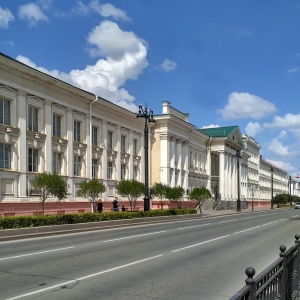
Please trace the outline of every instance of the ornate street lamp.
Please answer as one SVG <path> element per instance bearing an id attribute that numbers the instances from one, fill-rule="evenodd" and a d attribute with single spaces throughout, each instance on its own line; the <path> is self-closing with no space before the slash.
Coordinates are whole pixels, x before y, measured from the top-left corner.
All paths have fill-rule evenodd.
<path id="1" fill-rule="evenodd" d="M 138 118 L 144 118 L 145 120 L 144 133 L 144 147 L 145 151 L 144 155 L 145 159 L 145 186 L 144 207 L 144 211 L 148 211 L 150 210 L 150 206 L 149 185 L 149 156 L 148 135 L 149 131 L 148 127 L 148 123 L 154 123 L 156 122 L 153 117 L 153 112 L 152 110 L 147 108 L 147 105 L 144 109 L 142 105 L 139 105 L 139 111 L 137 115 L 135 116 Z"/>
<path id="2" fill-rule="evenodd" d="M 271 176 L 271 209 L 274 209 L 273 200 L 273 177 L 274 169 L 272 165 L 271 166 L 271 170 L 270 168 Z"/>
<path id="3" fill-rule="evenodd" d="M 241 212 L 241 208 L 240 191 L 240 166 L 239 159 L 241 158 L 240 154 L 240 150 L 236 150 L 236 154 L 235 157 L 237 157 L 237 190 L 238 194 L 237 201 L 237 212 Z"/>

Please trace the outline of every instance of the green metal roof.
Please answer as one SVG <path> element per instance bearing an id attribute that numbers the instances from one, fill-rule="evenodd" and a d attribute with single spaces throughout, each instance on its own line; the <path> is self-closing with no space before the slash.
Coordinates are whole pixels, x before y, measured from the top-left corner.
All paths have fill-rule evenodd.
<path id="1" fill-rule="evenodd" d="M 201 132 L 211 137 L 228 137 L 234 130 L 238 128 L 238 126 L 229 126 L 227 127 L 221 127 L 209 128 L 205 128 L 197 129 Z"/>

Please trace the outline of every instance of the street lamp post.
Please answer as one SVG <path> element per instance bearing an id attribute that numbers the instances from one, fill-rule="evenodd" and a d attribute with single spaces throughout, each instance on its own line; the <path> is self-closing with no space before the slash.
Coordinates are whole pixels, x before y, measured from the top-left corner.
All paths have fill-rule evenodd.
<path id="1" fill-rule="evenodd" d="M 240 191 L 240 166 L 239 159 L 241 158 L 240 153 L 240 151 L 238 150 L 236 150 L 236 153 L 235 157 L 237 157 L 237 193 L 238 191 L 237 200 L 237 212 L 241 212 L 241 208 Z"/>
<path id="2" fill-rule="evenodd" d="M 272 165 L 270 170 L 271 174 L 271 209 L 274 209 L 273 200 L 273 177 L 274 169 Z"/>
<path id="3" fill-rule="evenodd" d="M 144 133 L 144 149 L 145 149 L 144 153 L 145 161 L 145 186 L 144 207 L 144 211 L 148 211 L 150 210 L 150 206 L 149 185 L 149 152 L 148 137 L 149 131 L 148 127 L 148 123 L 154 123 L 155 121 L 153 117 L 153 112 L 152 110 L 147 108 L 147 105 L 144 109 L 142 105 L 139 105 L 139 111 L 137 115 L 135 116 L 138 118 L 144 118 L 145 120 Z"/>

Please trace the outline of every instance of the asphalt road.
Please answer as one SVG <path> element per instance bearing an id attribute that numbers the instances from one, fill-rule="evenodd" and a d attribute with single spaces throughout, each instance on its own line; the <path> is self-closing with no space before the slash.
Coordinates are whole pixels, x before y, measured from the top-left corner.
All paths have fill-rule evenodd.
<path id="1" fill-rule="evenodd" d="M 135 300 L 139 299 L 152 300 L 194 299 L 221 300 L 228 299 L 244 285 L 246 267 L 251 266 L 256 269 L 257 274 L 278 258 L 279 246 L 283 244 L 289 248 L 295 241 L 294 235 L 300 232 L 300 211 L 291 209 L 277 209 L 263 212 L 170 222 L 109 229 L 83 233 L 0 242 L 0 299 L 73 299 L 110 299 Z"/>

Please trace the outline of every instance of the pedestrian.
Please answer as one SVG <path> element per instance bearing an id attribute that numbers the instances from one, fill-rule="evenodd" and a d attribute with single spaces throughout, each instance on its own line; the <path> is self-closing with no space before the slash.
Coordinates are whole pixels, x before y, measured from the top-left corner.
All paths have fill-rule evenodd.
<path id="1" fill-rule="evenodd" d="M 122 205 L 122 212 L 126 212 L 124 211 L 126 210 L 124 205 Z"/>
<path id="2" fill-rule="evenodd" d="M 100 198 L 97 205 L 97 209 L 99 213 L 102 213 L 103 209 L 103 203 L 101 199 Z"/>
<path id="3" fill-rule="evenodd" d="M 118 197 L 114 197 L 116 198 L 112 201 L 113 209 L 115 211 L 119 211 L 118 202 Z"/>

